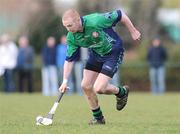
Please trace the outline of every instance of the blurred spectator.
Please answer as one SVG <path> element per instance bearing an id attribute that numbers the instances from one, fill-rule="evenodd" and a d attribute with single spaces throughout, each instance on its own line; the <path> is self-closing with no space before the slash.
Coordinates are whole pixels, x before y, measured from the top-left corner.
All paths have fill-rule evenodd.
<path id="1" fill-rule="evenodd" d="M 56 61 L 58 69 L 58 73 L 59 85 L 62 83 L 63 79 L 63 72 L 64 64 L 66 56 L 67 47 L 66 40 L 66 35 L 64 35 L 60 38 L 60 42 L 57 46 L 57 54 Z M 73 87 L 74 83 L 73 85 L 74 82 L 73 81 L 72 74 L 71 74 L 68 79 L 68 85 L 70 88 L 71 89 L 67 92 L 70 94 L 74 93 L 73 92 L 74 86 Z"/>
<path id="2" fill-rule="evenodd" d="M 27 80 L 28 90 L 28 92 L 33 92 L 33 87 L 32 72 L 33 66 L 34 52 L 33 48 L 29 45 L 29 41 L 27 37 L 25 36 L 23 36 L 19 38 L 19 51 L 18 55 L 17 66 L 19 78 L 19 90 L 20 92 L 24 92 L 25 91 L 24 88 L 25 81 Z"/>
<path id="3" fill-rule="evenodd" d="M 3 36 L 2 34 L 0 41 L 1 39 L 0 44 L 1 42 L 0 49 L 0 66 L 1 74 L 3 74 L 4 78 L 4 88 L 5 92 L 11 92 L 15 90 L 14 78 L 13 77 L 14 68 L 15 68 L 17 63 L 17 59 L 18 49 L 15 43 L 11 40 L 10 39 L 9 35 L 8 34 L 4 34 Z"/>
<path id="4" fill-rule="evenodd" d="M 81 49 L 78 49 L 77 52 L 76 56 L 78 57 L 74 60 L 74 66 L 72 72 L 74 75 L 73 79 L 74 77 L 74 89 L 77 94 L 82 95 L 81 84 L 82 79 L 82 75 L 83 67 L 82 69 L 83 63 L 81 59 Z"/>
<path id="5" fill-rule="evenodd" d="M 150 66 L 150 72 L 149 70 L 150 76 L 151 88 L 151 92 L 154 94 L 161 94 L 165 92 L 165 66 L 164 64 L 167 59 L 167 54 L 165 49 L 161 44 L 161 40 L 157 37 L 158 38 L 154 38 L 152 42 L 152 45 L 148 51 L 147 58 L 148 61 Z"/>
<path id="6" fill-rule="evenodd" d="M 3 76 L 4 72 L 3 62 L 2 64 L 3 60 L 2 59 L 3 59 L 3 55 L 1 55 L 2 52 L 3 54 L 3 48 L 2 50 L 3 47 L 0 39 L 0 57 L 1 61 L 0 59 L 0 77 Z"/>
<path id="7" fill-rule="evenodd" d="M 42 59 L 43 63 L 42 74 L 42 87 L 43 95 L 48 96 L 52 95 L 56 95 L 58 90 L 58 83 L 57 76 L 56 59 L 56 51 L 55 38 L 53 37 L 48 37 L 47 42 L 47 43 L 42 50 Z"/>
<path id="8" fill-rule="evenodd" d="M 119 77 L 120 73 L 120 66 L 117 71 L 117 73 L 115 73 L 115 74 L 111 80 L 110 81 L 111 84 L 115 85 L 120 86 L 120 75 Z"/>

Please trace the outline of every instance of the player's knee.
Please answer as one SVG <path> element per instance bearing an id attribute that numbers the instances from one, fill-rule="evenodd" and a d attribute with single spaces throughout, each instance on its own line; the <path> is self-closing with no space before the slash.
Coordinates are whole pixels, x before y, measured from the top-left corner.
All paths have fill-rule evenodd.
<path id="1" fill-rule="evenodd" d="M 91 91 L 93 86 L 90 84 L 83 81 L 81 82 L 81 86 L 84 92 L 88 92 L 90 89 Z"/>
<path id="2" fill-rule="evenodd" d="M 95 92 L 99 94 L 103 94 L 104 92 L 103 88 L 100 86 L 94 86 L 93 88 Z"/>

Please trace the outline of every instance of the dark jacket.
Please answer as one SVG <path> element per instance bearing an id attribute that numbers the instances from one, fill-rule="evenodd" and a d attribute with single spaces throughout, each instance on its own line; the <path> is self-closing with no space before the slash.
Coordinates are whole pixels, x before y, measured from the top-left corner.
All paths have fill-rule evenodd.
<path id="1" fill-rule="evenodd" d="M 151 67 L 153 67 L 157 68 L 164 65 L 164 63 L 167 59 L 167 54 L 165 49 L 161 46 L 157 47 L 151 47 L 148 51 L 147 59 Z"/>
<path id="2" fill-rule="evenodd" d="M 17 60 L 17 67 L 18 69 L 29 70 L 33 68 L 33 64 L 34 54 L 34 50 L 32 49 L 33 48 L 29 46 L 25 48 L 19 48 L 19 50 Z"/>
<path id="3" fill-rule="evenodd" d="M 56 47 L 49 47 L 46 45 L 42 50 L 42 57 L 43 65 L 46 66 L 52 65 L 56 65 Z"/>

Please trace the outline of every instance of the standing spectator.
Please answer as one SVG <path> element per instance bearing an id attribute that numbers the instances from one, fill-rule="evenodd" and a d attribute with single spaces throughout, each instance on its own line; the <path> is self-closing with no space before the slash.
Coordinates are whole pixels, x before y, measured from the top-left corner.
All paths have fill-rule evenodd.
<path id="1" fill-rule="evenodd" d="M 63 72 L 64 64 L 66 56 L 67 47 L 66 40 L 66 35 L 64 35 L 60 38 L 60 42 L 57 46 L 57 54 L 56 61 L 58 69 L 58 74 L 59 82 L 62 83 L 63 79 Z M 67 92 L 70 94 L 74 93 L 73 92 L 74 87 L 72 75 L 70 75 L 70 77 L 68 79 L 68 86 L 70 87 L 70 91 Z"/>
<path id="2" fill-rule="evenodd" d="M 15 86 L 14 82 L 13 77 L 14 68 L 16 67 L 17 59 L 17 57 L 18 49 L 16 45 L 12 40 L 11 42 L 9 35 L 7 34 L 5 34 L 1 36 L 0 54 L 1 57 L 0 58 L 0 63 L 1 73 L 3 73 L 4 79 L 4 88 L 5 92 L 13 92 L 15 90 Z"/>
<path id="3" fill-rule="evenodd" d="M 119 77 L 120 73 L 120 67 L 119 67 L 116 74 L 114 75 L 110 82 L 111 84 L 120 86 L 120 75 Z"/>
<path id="4" fill-rule="evenodd" d="M 25 91 L 24 88 L 25 81 L 27 80 L 28 90 L 29 93 L 33 92 L 32 72 L 33 66 L 34 52 L 33 48 L 29 45 L 29 41 L 27 37 L 25 36 L 23 36 L 19 38 L 19 51 L 18 55 L 17 66 L 19 78 L 19 90 L 20 92 L 24 92 Z"/>
<path id="5" fill-rule="evenodd" d="M 159 38 L 155 38 L 154 40 L 153 38 L 152 44 L 152 48 L 151 46 L 149 50 L 148 49 L 147 59 L 149 63 L 150 67 L 150 72 L 149 70 L 150 75 L 151 87 L 151 92 L 154 94 L 160 94 L 164 93 L 165 89 L 165 66 L 164 64 L 167 59 L 167 54 L 165 49 L 161 44 L 161 40 Z"/>
<path id="6" fill-rule="evenodd" d="M 80 95 L 82 95 L 81 85 L 83 69 L 82 67 L 83 65 L 81 54 L 81 50 L 83 50 L 81 48 L 77 50 L 77 52 L 76 56 L 77 56 L 75 60 L 74 61 L 74 67 L 72 71 L 73 71 L 74 77 L 74 84 L 75 92 Z"/>
<path id="7" fill-rule="evenodd" d="M 48 96 L 52 95 L 56 95 L 58 90 L 58 83 L 57 76 L 56 59 L 56 53 L 55 38 L 53 37 L 48 37 L 47 42 L 47 43 L 43 49 L 42 52 L 42 59 L 43 63 L 42 74 L 42 87 L 43 95 Z"/>
<path id="8" fill-rule="evenodd" d="M 4 72 L 4 68 L 2 62 L 2 60 L 0 60 L 0 77 L 3 76 Z M 0 59 L 3 59 L 3 55 L 1 55 L 1 54 L 3 51 L 2 47 L 3 49 L 3 47 L 1 39 L 0 38 Z"/>

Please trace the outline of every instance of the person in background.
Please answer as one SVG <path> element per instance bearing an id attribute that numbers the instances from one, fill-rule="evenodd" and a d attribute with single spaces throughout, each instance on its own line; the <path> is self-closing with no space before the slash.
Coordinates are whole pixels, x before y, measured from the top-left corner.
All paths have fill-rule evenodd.
<path id="1" fill-rule="evenodd" d="M 3 61 L 2 63 L 3 60 L 0 60 L 0 77 L 3 77 L 4 73 Z M 0 38 L 0 53 L 3 53 L 3 48 L 2 50 L 3 47 L 1 39 L 1 36 Z M 0 59 L 3 59 L 3 55 L 0 54 Z"/>
<path id="2" fill-rule="evenodd" d="M 117 71 L 117 72 L 110 81 L 111 84 L 115 85 L 120 86 L 120 66 Z"/>
<path id="3" fill-rule="evenodd" d="M 19 49 L 17 61 L 17 67 L 19 79 L 19 90 L 20 92 L 24 92 L 25 90 L 24 85 L 25 87 L 25 81 L 27 81 L 28 92 L 30 93 L 33 92 L 33 81 L 32 74 L 33 68 L 34 52 L 33 48 L 29 45 L 29 41 L 27 37 L 25 36 L 21 36 L 19 39 Z"/>
<path id="4" fill-rule="evenodd" d="M 9 35 L 7 34 L 5 34 L 1 36 L 0 41 L 1 39 L 0 52 L 0 63 L 1 73 L 2 73 L 4 77 L 3 76 L 4 80 L 4 91 L 7 92 L 11 92 L 15 91 L 15 85 L 13 76 L 14 70 L 16 66 L 17 62 L 17 59 L 18 49 L 15 43 L 11 40 Z"/>
<path id="5" fill-rule="evenodd" d="M 75 92 L 79 95 L 82 95 L 83 94 L 81 88 L 82 74 L 83 76 L 82 72 L 83 74 L 83 68 L 82 67 L 83 65 L 81 53 L 82 51 L 81 50 L 83 49 L 78 49 L 77 52 L 77 56 L 75 60 L 74 61 L 74 69 L 73 67 L 72 72 L 74 75 L 73 79 L 74 77 L 74 88 Z"/>
<path id="6" fill-rule="evenodd" d="M 47 39 L 47 43 L 42 50 L 42 59 L 43 63 L 42 74 L 42 89 L 43 95 L 48 96 L 52 95 L 56 95 L 58 90 L 58 80 L 57 75 L 56 58 L 56 51 L 55 38 L 53 37 L 48 37 Z"/>
<path id="7" fill-rule="evenodd" d="M 61 39 L 60 37 L 60 42 L 57 46 L 56 62 L 58 69 L 58 78 L 60 83 L 58 84 L 62 83 L 63 79 L 63 72 L 64 64 L 66 56 L 67 46 L 66 39 L 66 35 L 62 35 Z M 68 94 L 72 94 L 73 93 L 74 85 L 73 78 L 71 74 L 68 80 L 68 85 L 70 88 L 68 92 Z"/>
<path id="8" fill-rule="evenodd" d="M 167 54 L 165 48 L 162 46 L 161 41 L 158 37 L 157 37 L 152 40 L 152 45 L 149 49 L 147 54 L 147 58 L 150 68 L 149 72 L 150 76 L 151 88 L 151 92 L 154 94 L 161 94 L 165 92 L 165 66 L 164 64 L 167 59 Z"/>

